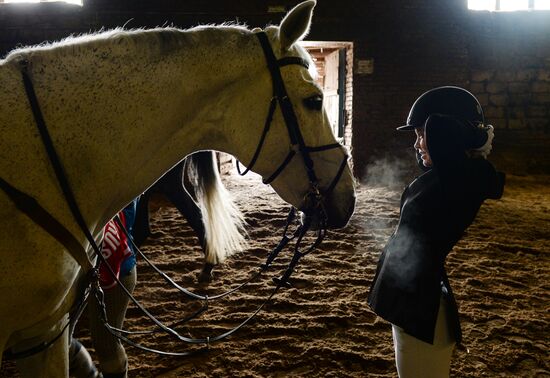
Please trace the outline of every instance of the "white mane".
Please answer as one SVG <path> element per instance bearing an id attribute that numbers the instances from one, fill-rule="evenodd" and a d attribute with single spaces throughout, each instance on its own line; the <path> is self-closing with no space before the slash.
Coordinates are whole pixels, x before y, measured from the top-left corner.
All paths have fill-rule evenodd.
<path id="1" fill-rule="evenodd" d="M 26 59 L 46 53 L 51 57 L 60 57 L 77 53 L 85 49 L 105 46 L 110 42 L 117 41 L 122 54 L 139 46 L 151 46 L 161 55 L 178 50 L 183 47 L 192 45 L 198 42 L 198 35 L 209 34 L 210 39 L 221 38 L 227 38 L 227 31 L 232 31 L 239 34 L 254 33 L 245 25 L 228 22 L 220 24 L 209 24 L 201 25 L 188 29 L 182 29 L 174 27 L 159 27 L 148 29 L 141 28 L 133 29 L 126 29 L 119 27 L 109 30 L 103 30 L 93 33 L 78 35 L 71 35 L 56 42 L 45 42 L 37 45 L 27 46 L 15 49 L 8 53 L 4 60 L 0 59 L 0 64 L 14 62 Z M 317 78 L 318 74 L 314 62 L 304 48 L 297 44 L 293 47 L 297 50 L 300 56 L 305 57 L 309 64 L 309 70 L 312 77 Z M 266 31 L 275 29 L 275 26 L 267 26 Z"/>
<path id="2" fill-rule="evenodd" d="M 137 29 L 124 29 L 120 27 L 105 31 L 103 30 L 93 33 L 78 35 L 72 35 L 58 41 L 52 42 L 45 42 L 37 45 L 27 46 L 15 49 L 8 53 L 4 60 L 0 60 L 0 63 L 6 63 L 24 58 L 39 53 L 47 52 L 57 56 L 62 56 L 68 53 L 71 54 L 80 51 L 83 47 L 87 48 L 104 45 L 107 42 L 117 41 L 121 45 L 127 47 L 131 46 L 135 47 L 140 42 L 156 47 L 163 51 L 170 49 L 179 48 L 195 41 L 194 37 L 198 32 L 215 34 L 223 31 L 227 32 L 229 30 L 240 33 L 250 33 L 250 31 L 246 26 L 233 23 L 224 23 L 217 25 L 202 25 L 187 29 L 181 29 L 174 27 L 160 27 L 148 29 L 139 28 Z"/>

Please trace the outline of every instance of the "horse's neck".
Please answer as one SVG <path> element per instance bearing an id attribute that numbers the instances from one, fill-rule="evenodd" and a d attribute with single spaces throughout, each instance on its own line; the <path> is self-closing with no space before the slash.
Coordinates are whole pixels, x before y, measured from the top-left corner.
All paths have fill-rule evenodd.
<path id="1" fill-rule="evenodd" d="M 251 51 L 260 52 L 254 37 L 228 33 L 226 38 L 220 39 L 220 34 L 215 35 L 216 42 L 209 41 L 209 33 L 197 33 L 194 44 L 153 63 L 137 61 L 135 67 L 127 71 L 128 78 L 126 82 L 131 86 L 131 102 L 121 101 L 121 108 L 123 115 L 112 123 L 121 121 L 120 134 L 125 151 L 120 151 L 119 161 L 111 161 L 114 165 L 112 181 L 118 177 L 129 177 L 131 182 L 120 182 L 116 191 L 103 193 L 103 201 L 112 201 L 103 216 L 109 217 L 121 204 L 138 194 L 189 153 L 202 149 L 228 150 L 226 134 L 226 109 L 236 109 L 241 93 L 251 71 L 259 69 L 256 58 L 251 55 Z M 109 147 L 115 149 L 121 144 L 115 143 Z M 104 156 L 112 157 L 107 149 Z M 241 116 L 242 122 L 246 124 L 246 118 Z M 125 103 L 131 107 L 124 109 Z"/>
<path id="2" fill-rule="evenodd" d="M 171 51 L 162 56 L 157 52 L 136 49 L 135 53 L 117 56 L 103 64 L 94 57 L 101 56 L 101 49 L 93 55 L 84 50 L 83 56 L 75 60 L 74 75 L 81 75 L 80 79 L 63 84 L 63 92 L 72 94 L 64 100 L 76 102 L 78 106 L 68 115 L 55 119 L 55 111 L 49 118 L 50 125 L 59 124 L 67 128 L 64 133 L 69 138 L 74 137 L 74 126 L 79 125 L 78 140 L 62 154 L 69 173 L 79 177 L 75 190 L 82 203 L 81 207 L 91 226 L 99 227 L 122 206 L 143 191 L 165 172 L 189 153 L 201 149 L 227 150 L 226 125 L 226 109 L 238 109 L 237 104 L 250 81 L 250 74 L 259 69 L 258 60 L 261 52 L 253 36 L 227 32 L 227 38 L 220 38 L 220 34 L 215 34 L 215 42 L 210 42 L 208 33 L 199 32 L 194 38 L 194 43 L 175 52 Z M 244 110 L 240 116 L 243 125 L 247 123 L 246 114 Z M 50 104 L 53 109 L 60 103 L 58 99 Z M 46 104 L 44 113 L 51 107 Z M 58 72 L 48 79 L 53 80 Z"/>

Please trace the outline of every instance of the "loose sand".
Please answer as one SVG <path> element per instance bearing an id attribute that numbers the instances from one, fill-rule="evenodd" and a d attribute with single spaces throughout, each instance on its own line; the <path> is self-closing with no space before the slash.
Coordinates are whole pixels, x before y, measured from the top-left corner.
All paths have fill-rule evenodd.
<path id="1" fill-rule="evenodd" d="M 130 377 L 395 377 L 390 325 L 374 315 L 366 305 L 366 297 L 379 254 L 398 220 L 398 203 L 402 186 L 361 185 L 358 190 L 358 205 L 355 215 L 345 229 L 330 232 L 321 247 L 301 260 L 291 280 L 294 287 L 282 289 L 251 323 L 226 340 L 212 345 L 209 353 L 188 357 L 160 357 L 128 347 Z M 465 345 L 470 351 L 456 350 L 452 365 L 452 377 L 550 377 L 550 176 L 509 176 L 503 200 L 485 202 L 475 222 L 447 259 L 447 268 L 460 308 Z M 260 185 L 256 178 L 242 179 L 231 176 L 223 178 L 246 217 L 251 248 L 233 257 L 215 271 L 215 279 L 208 288 L 197 286 L 196 277 L 202 263 L 201 251 L 193 233 L 176 209 L 158 197 L 154 202 L 153 235 L 142 249 L 147 255 L 183 286 L 210 295 L 226 290 L 243 281 L 264 261 L 267 252 L 278 242 L 287 207 L 269 187 Z M 268 297 L 274 286 L 270 278 L 280 275 L 290 256 L 290 250 L 286 250 L 271 268 L 258 280 L 226 299 L 211 303 L 208 313 L 180 329 L 183 334 L 193 337 L 216 336 L 240 323 Z M 200 305 L 184 298 L 165 286 L 141 260 L 138 265 L 137 297 L 159 318 L 168 322 L 178 320 Z M 149 336 L 135 338 L 149 345 L 175 352 L 193 349 L 164 336 Z M 126 326 L 133 331 L 150 327 L 133 306 L 128 313 Z M 85 316 L 76 332 L 86 345 L 90 345 Z M 14 377 L 13 364 L 5 363 L 0 373 L 0 377 Z"/>

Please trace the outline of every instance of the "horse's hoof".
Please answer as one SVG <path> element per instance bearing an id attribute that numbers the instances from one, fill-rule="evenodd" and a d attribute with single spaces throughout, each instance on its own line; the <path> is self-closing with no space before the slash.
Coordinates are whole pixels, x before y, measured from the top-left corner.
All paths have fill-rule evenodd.
<path id="1" fill-rule="evenodd" d="M 84 346 L 77 340 L 73 338 L 71 341 L 70 350 L 70 361 L 69 359 L 70 368 L 69 373 L 70 377 L 81 378 L 100 378 L 101 376 L 92 359 L 90 355 Z"/>
<path id="2" fill-rule="evenodd" d="M 207 284 L 212 282 L 213 278 L 213 274 L 211 273 L 209 273 L 201 272 L 197 277 L 198 282 L 201 284 Z"/>
<path id="3" fill-rule="evenodd" d="M 99 377 L 101 378 L 127 378 L 127 370 L 123 371 L 125 372 L 115 373 L 101 373 L 103 374 Z"/>
<path id="4" fill-rule="evenodd" d="M 117 373 L 109 373 L 103 372 L 101 376 L 98 378 L 128 378 L 128 363 L 126 360 L 124 371 Z"/>

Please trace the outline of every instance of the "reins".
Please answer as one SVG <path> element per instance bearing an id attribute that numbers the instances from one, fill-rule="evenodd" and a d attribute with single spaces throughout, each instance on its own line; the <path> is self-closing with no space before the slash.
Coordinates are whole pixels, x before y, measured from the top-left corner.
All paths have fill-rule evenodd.
<path id="1" fill-rule="evenodd" d="M 146 258 L 149 265 L 179 291 L 190 298 L 204 301 L 203 306 L 193 314 L 168 326 L 161 326 L 162 330 L 166 331 L 165 327 L 176 333 L 174 327 L 185 323 L 195 318 L 205 312 L 208 308 L 209 302 L 215 299 L 219 299 L 233 293 L 252 281 L 266 271 L 278 255 L 291 240 L 296 239 L 295 251 L 291 260 L 281 278 L 273 278 L 276 285 L 269 296 L 245 319 L 239 324 L 233 328 L 219 335 L 202 338 L 189 338 L 183 337 L 179 340 L 192 344 L 206 344 L 208 349 L 210 343 L 219 341 L 231 335 L 250 322 L 273 297 L 282 286 L 288 287 L 288 280 L 300 258 L 313 250 L 322 240 L 324 236 L 324 232 L 319 232 L 315 242 L 303 252 L 300 249 L 301 242 L 310 225 L 302 225 L 289 237 L 287 231 L 289 226 L 295 218 L 296 214 L 292 208 L 287 217 L 287 222 L 281 239 L 277 246 L 269 253 L 264 264 L 262 264 L 259 271 L 255 273 L 243 283 L 221 294 L 210 296 L 205 295 L 203 296 L 193 293 L 181 287 L 175 283 L 165 274 L 161 271 L 137 248 L 136 250 L 139 255 Z M 157 333 L 161 330 L 129 331 L 113 327 L 107 323 L 105 319 L 102 319 L 111 334 L 125 342 L 139 349 L 163 355 L 180 356 L 185 356 L 204 351 L 206 349 L 200 349 L 187 352 L 168 352 L 150 348 L 134 342 L 126 336 L 133 335 L 139 335 Z M 127 293 L 131 300 L 135 300 L 131 294 Z M 102 318 L 106 316 L 103 312 Z M 140 306 L 138 302 L 134 304 Z M 156 318 L 151 320 L 156 322 Z M 97 299 L 101 301 L 102 297 Z M 117 282 L 121 285 L 117 278 Z M 103 293 L 99 291 L 96 293 Z"/>
<path id="2" fill-rule="evenodd" d="M 314 147 L 306 146 L 291 102 L 286 91 L 279 68 L 294 63 L 308 68 L 307 62 L 300 57 L 287 57 L 277 60 L 265 32 L 260 32 L 256 35 L 262 47 L 273 82 L 273 95 L 261 138 L 252 159 L 244 173 L 238 167 L 239 173 L 244 175 L 252 168 L 257 160 L 270 127 L 277 104 L 280 106 L 287 128 L 291 144 L 290 152 L 278 168 L 263 182 L 268 183 L 274 180 L 285 168 L 298 152 L 302 157 L 311 187 L 304 197 L 305 209 L 318 215 L 320 224 L 315 241 L 308 247 L 302 250 L 302 242 L 311 225 L 312 217 L 306 217 L 304 221 L 290 236 L 287 231 L 297 215 L 294 209 L 290 210 L 282 237 L 277 246 L 270 252 L 258 271 L 242 284 L 221 294 L 213 296 L 201 295 L 191 292 L 177 284 L 149 260 L 139 249 L 135 248 L 144 260 L 167 282 L 189 298 L 205 302 L 203 306 L 193 314 L 169 326 L 158 320 L 125 288 L 103 256 L 100 248 L 91 234 L 80 210 L 46 126 L 32 82 L 28 72 L 28 61 L 21 62 L 21 73 L 27 97 L 43 143 L 61 189 L 73 217 L 89 243 L 97 258 L 97 265 L 93 266 L 84 248 L 70 232 L 44 209 L 33 198 L 18 190 L 0 178 L 0 186 L 20 210 L 60 242 L 83 268 L 87 276 L 86 292 L 73 313 L 78 315 L 83 309 L 89 290 L 99 303 L 101 320 L 112 335 L 137 348 L 162 355 L 185 356 L 207 350 L 211 342 L 219 341 L 229 336 L 241 328 L 257 315 L 282 286 L 287 286 L 290 278 L 298 261 L 318 246 L 326 235 L 326 215 L 322 203 L 323 196 L 331 192 L 341 177 L 347 162 L 346 154 L 332 182 L 321 192 L 318 187 L 318 181 L 309 152 L 316 152 L 342 147 L 337 143 Z M 210 300 L 224 297 L 238 290 L 265 272 L 283 249 L 292 239 L 296 240 L 293 257 L 281 277 L 274 279 L 276 286 L 268 297 L 243 321 L 232 329 L 214 337 L 196 338 L 185 337 L 176 331 L 174 327 L 195 318 L 207 310 Z M 160 329 L 156 331 L 131 332 L 111 326 L 107 320 L 102 289 L 99 285 L 98 272 L 99 263 L 103 263 L 131 301 Z M 162 331 L 180 341 L 191 344 L 205 344 L 206 348 L 183 352 L 168 352 L 150 348 L 134 342 L 124 335 L 151 333 Z M 70 319 L 55 338 L 25 351 L 15 353 L 7 351 L 11 358 L 22 358 L 39 352 L 49 347 L 60 337 L 73 319 Z"/>
<path id="3" fill-rule="evenodd" d="M 273 261 L 286 246 L 289 242 L 299 236 L 300 228 L 299 226 L 290 237 L 287 233 L 290 226 L 296 217 L 296 210 L 292 207 L 287 216 L 282 236 L 279 242 L 268 255 L 265 262 L 261 265 L 259 270 L 251 275 L 251 276 L 242 283 L 235 287 L 220 294 L 210 296 L 197 294 L 182 287 L 175 282 L 152 262 L 140 249 L 134 242 L 132 237 L 121 222 L 119 217 L 115 216 L 115 221 L 123 231 L 128 240 L 130 240 L 134 251 L 158 274 L 169 284 L 187 297 L 191 299 L 201 300 L 207 302 L 209 301 L 223 298 L 237 291 L 249 283 L 253 281 L 268 269 Z"/>

